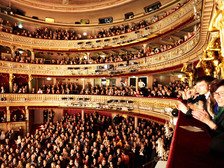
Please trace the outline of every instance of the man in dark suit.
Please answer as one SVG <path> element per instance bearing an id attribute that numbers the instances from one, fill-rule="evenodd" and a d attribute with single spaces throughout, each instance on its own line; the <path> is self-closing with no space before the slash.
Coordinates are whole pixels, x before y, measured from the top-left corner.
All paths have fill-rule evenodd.
<path id="1" fill-rule="evenodd" d="M 41 156 L 39 156 L 38 159 L 37 163 L 37 167 L 40 168 L 44 165 L 43 164 Z"/>
<path id="2" fill-rule="evenodd" d="M 54 117 L 55 115 L 55 113 L 52 108 L 50 112 L 49 110 L 49 121 L 52 122 L 53 122 Z"/>
<path id="3" fill-rule="evenodd" d="M 203 109 L 205 109 L 210 115 L 214 115 L 209 113 L 211 112 L 210 111 L 208 107 L 210 102 L 211 102 L 210 97 L 210 84 L 214 79 L 213 77 L 209 76 L 202 76 L 204 77 L 199 77 L 196 81 L 196 92 L 198 95 L 196 96 L 192 94 L 190 90 L 189 89 L 186 93 L 187 98 L 187 106 L 182 103 L 179 103 L 177 106 L 178 109 L 182 111 L 182 112 L 186 114 L 186 116 L 192 117 L 192 113 L 191 115 L 192 110 Z"/>
<path id="4" fill-rule="evenodd" d="M 48 110 L 43 110 L 43 122 L 46 123 L 48 119 Z"/>

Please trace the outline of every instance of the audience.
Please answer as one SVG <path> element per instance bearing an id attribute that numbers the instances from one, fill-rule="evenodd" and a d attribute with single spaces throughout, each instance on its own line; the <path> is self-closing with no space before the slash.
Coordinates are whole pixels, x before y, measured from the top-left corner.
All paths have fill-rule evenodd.
<path id="1" fill-rule="evenodd" d="M 183 94 L 183 98 L 187 100 L 187 104 L 181 103 L 177 104 L 177 108 L 184 113 L 188 117 L 192 117 L 200 121 L 205 124 L 208 131 L 212 138 L 210 145 L 210 151 L 215 157 L 220 158 L 224 156 L 223 143 L 224 132 L 223 134 L 224 126 L 224 98 L 223 100 L 224 92 L 224 79 L 215 79 L 210 76 L 203 76 L 198 78 L 197 78 L 195 87 L 187 89 Z"/>
<path id="2" fill-rule="evenodd" d="M 182 82 L 184 81 L 176 80 L 178 81 L 171 82 L 167 85 L 158 84 L 158 87 L 154 87 L 153 89 L 149 88 L 148 89 L 143 87 L 138 90 L 136 90 L 133 86 L 129 86 L 123 87 L 125 86 L 115 87 L 103 86 L 103 85 L 100 87 L 97 85 L 94 87 L 90 85 L 84 88 L 82 88 L 75 83 L 58 83 L 55 85 L 49 85 L 48 88 L 45 84 L 40 88 L 39 89 L 37 93 L 54 94 L 77 94 L 96 95 L 100 95 L 121 96 L 133 96 L 140 97 L 138 96 L 150 97 L 166 97 L 177 98 L 182 99 L 182 94 L 187 88 L 188 90 L 188 82 L 186 81 Z"/>
<path id="3" fill-rule="evenodd" d="M 119 87 L 115 87 L 103 86 L 103 84 L 100 88 L 97 84 L 96 86 L 86 85 L 84 89 L 83 87 L 75 82 L 74 83 L 70 82 L 63 83 L 59 81 L 55 84 L 46 86 L 45 84 L 43 85 L 35 91 L 37 89 L 33 88 L 32 87 L 31 93 L 36 94 L 34 93 L 41 94 L 73 94 L 94 95 L 99 95 L 120 96 L 131 96 L 142 97 L 140 96 L 149 97 L 164 97 L 177 98 L 181 99 L 183 98 L 183 94 L 187 90 L 189 90 L 188 83 L 185 79 L 185 81 L 175 80 L 177 81 L 171 82 L 167 85 L 164 85 L 160 84 L 156 81 L 157 85 L 153 84 L 152 88 L 139 87 L 138 91 L 136 88 L 131 85 L 132 86 L 123 85 Z M 28 93 L 28 86 L 24 85 L 20 87 L 15 83 L 14 82 L 12 93 Z"/>
<path id="4" fill-rule="evenodd" d="M 137 23 L 130 23 L 125 25 L 123 24 L 119 26 L 115 26 L 111 27 L 108 29 L 103 29 L 99 31 L 94 35 L 91 35 L 83 36 L 75 31 L 77 30 L 72 30 L 64 29 L 66 30 L 60 29 L 55 29 L 47 27 L 38 28 L 34 31 L 33 31 L 18 27 L 17 23 L 10 23 L 10 21 L 1 19 L 1 25 L 2 25 L 1 29 L 2 31 L 11 33 L 23 36 L 41 39 L 65 40 L 75 40 L 84 39 L 89 38 L 87 39 L 97 38 L 101 38 L 113 36 L 139 30 L 139 29 L 144 28 L 166 17 L 177 10 L 187 2 L 187 1 L 182 5 L 178 2 L 177 6 L 170 10 L 157 15 L 148 20 L 144 20 L 140 21 Z"/>
<path id="5" fill-rule="evenodd" d="M 120 167 L 124 168 L 133 167 L 139 167 L 149 161 L 154 159 L 157 155 L 156 148 L 158 138 L 163 141 L 165 150 L 169 150 L 170 140 L 165 137 L 165 129 L 163 125 L 143 119 L 139 119 L 137 127 L 134 127 L 134 120 L 131 116 L 127 119 L 122 117 L 114 127 L 111 123 L 112 121 L 110 117 L 102 116 L 97 113 L 90 114 L 85 114 L 84 120 L 81 119 L 81 115 L 79 114 L 73 116 L 65 115 L 61 120 L 54 123 L 51 122 L 44 125 L 43 129 L 39 130 L 37 129 L 34 134 L 27 133 L 24 137 L 19 129 L 15 131 L 11 130 L 4 132 L 2 131 L 0 135 L 0 141 L 2 142 L 0 150 L 0 163 L 1 167 L 56 167 L 60 168 L 85 167 L 93 168 L 98 167 L 109 168 L 113 167 L 117 168 Z"/>
<path id="6" fill-rule="evenodd" d="M 163 52 L 179 45 L 191 38 L 195 33 L 196 32 L 188 32 L 188 34 L 183 36 L 183 37 L 178 40 L 175 41 L 173 45 L 169 44 L 170 45 L 163 44 L 158 47 L 153 48 L 147 47 L 145 50 L 144 47 L 143 47 L 135 52 L 131 52 L 129 51 L 125 52 L 121 52 L 117 54 L 111 53 L 105 56 L 103 56 L 93 57 L 88 60 L 86 58 L 77 56 L 73 57 L 65 56 L 62 58 L 48 60 L 44 58 L 36 58 L 32 61 L 30 54 L 26 51 L 21 52 L 18 50 L 15 51 L 15 57 L 10 57 L 10 58 L 4 55 L 1 58 L 2 60 L 9 61 L 24 63 L 42 64 L 46 64 L 67 65 L 71 65 L 90 64 L 94 64 L 111 63 L 118 62 L 127 61 L 127 65 L 129 65 L 129 61 L 141 58 L 146 57 Z"/>
<path id="7" fill-rule="evenodd" d="M 5 111 L 0 111 L 0 123 L 6 122 L 7 120 L 7 116 Z"/>
<path id="8" fill-rule="evenodd" d="M 211 116 L 213 115 L 209 106 L 210 106 L 210 104 L 213 99 L 211 98 L 210 89 L 211 86 L 210 85 L 214 78 L 210 76 L 203 76 L 198 78 L 197 78 L 195 87 L 191 89 L 189 88 L 183 92 L 182 93 L 183 98 L 187 100 L 187 105 L 180 103 L 177 106 L 177 108 L 187 115 L 187 116 L 192 117 L 192 111 L 197 110 L 201 110 L 203 109 L 208 112 Z"/>

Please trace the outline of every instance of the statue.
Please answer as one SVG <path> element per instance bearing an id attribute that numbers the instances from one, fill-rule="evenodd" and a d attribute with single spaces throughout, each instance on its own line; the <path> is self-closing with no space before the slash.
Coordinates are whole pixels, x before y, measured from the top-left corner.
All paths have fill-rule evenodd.
<path id="1" fill-rule="evenodd" d="M 167 121 L 164 126 L 165 128 L 165 135 L 167 139 L 170 139 L 172 136 L 174 131 L 173 130 L 173 126 L 171 122 L 170 121 L 168 125 Z"/>
<path id="2" fill-rule="evenodd" d="M 221 70 L 220 63 L 222 62 L 222 58 L 219 57 L 219 55 L 218 51 L 208 50 L 206 52 L 205 50 L 203 54 L 199 59 L 199 61 L 197 65 L 196 64 L 196 68 L 203 68 L 204 71 L 207 76 L 213 76 L 215 78 L 219 78 Z"/>
<path id="3" fill-rule="evenodd" d="M 9 74 L 9 83 L 11 83 L 12 84 L 14 80 L 15 76 L 13 74 Z"/>
<path id="4" fill-rule="evenodd" d="M 194 67 L 192 63 L 191 64 L 187 63 L 184 63 L 182 68 L 181 71 L 182 72 L 186 74 L 187 74 L 189 83 L 189 86 L 193 86 L 194 77 L 195 75 L 195 71 Z"/>
<path id="5" fill-rule="evenodd" d="M 28 76 L 28 83 L 31 83 L 33 79 L 32 75 L 30 73 Z"/>

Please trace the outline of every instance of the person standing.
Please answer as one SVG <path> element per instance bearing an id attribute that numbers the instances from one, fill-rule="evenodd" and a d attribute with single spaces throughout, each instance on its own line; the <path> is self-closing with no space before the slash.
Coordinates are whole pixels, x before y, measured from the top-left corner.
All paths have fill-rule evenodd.
<path id="1" fill-rule="evenodd" d="M 49 121 L 52 122 L 53 122 L 54 117 L 55 115 L 55 113 L 52 108 L 50 112 L 49 110 Z"/>
<path id="2" fill-rule="evenodd" d="M 43 110 L 43 121 L 45 124 L 48 120 L 48 110 Z"/>
<path id="3" fill-rule="evenodd" d="M 144 82 L 140 79 L 138 83 L 138 85 L 140 89 L 145 88 L 145 86 L 146 86 Z"/>
<path id="4" fill-rule="evenodd" d="M 208 126 L 209 131 L 212 136 L 212 139 L 210 145 L 210 149 L 211 153 L 212 153 L 218 157 L 224 156 L 224 80 L 217 80 L 211 83 L 211 94 L 215 101 L 214 104 L 213 108 L 214 112 L 214 116 L 211 118 L 208 113 L 204 110 L 196 110 L 192 111 L 192 116 L 196 119 L 202 122 Z"/>

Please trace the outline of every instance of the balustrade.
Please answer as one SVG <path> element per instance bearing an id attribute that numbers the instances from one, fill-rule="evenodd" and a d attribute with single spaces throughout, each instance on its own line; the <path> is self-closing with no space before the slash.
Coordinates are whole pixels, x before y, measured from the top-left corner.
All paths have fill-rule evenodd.
<path id="1" fill-rule="evenodd" d="M 137 31 L 132 32 L 110 37 L 102 38 L 98 39 L 78 40 L 55 40 L 39 39 L 21 36 L 3 32 L 0 32 L 0 39 L 2 43 L 14 45 L 14 46 L 29 47 L 32 49 L 56 50 L 75 50 L 79 51 L 86 50 L 93 50 L 102 49 L 109 46 L 113 48 L 118 46 L 122 47 L 127 45 L 141 42 L 153 38 L 170 30 L 185 22 L 194 15 L 193 7 L 195 2 L 192 0 L 178 10 L 163 19 L 159 21 L 154 23 L 146 28 L 143 28 Z"/>
<path id="2" fill-rule="evenodd" d="M 119 66 L 119 64 L 126 64 L 126 62 L 108 63 L 108 65 L 112 65 L 115 69 L 105 69 L 99 70 L 98 67 L 100 66 L 104 67 L 105 64 L 95 64 L 73 65 L 55 65 L 37 64 L 21 63 L 5 61 L 0 60 L 0 68 L 1 66 L 0 72 L 5 73 L 26 74 L 39 75 L 54 76 L 52 75 L 59 76 L 69 76 L 74 75 L 72 76 L 79 75 L 85 76 L 94 75 L 104 75 L 125 74 L 129 73 L 133 70 L 137 72 L 141 72 L 153 70 L 157 69 L 161 69 L 161 67 L 170 67 L 172 62 L 181 63 L 181 60 L 184 60 L 183 58 L 188 57 L 187 53 L 192 50 L 196 46 L 200 39 L 200 29 L 192 37 L 183 43 L 176 47 L 166 51 L 146 57 L 134 60 L 130 60 L 129 66 Z M 180 60 L 179 62 L 175 60 Z"/>
<path id="3" fill-rule="evenodd" d="M 59 94 L 61 95 L 55 94 L 1 94 L 1 97 L 3 97 L 7 100 L 1 102 L 0 106 L 50 106 L 67 107 L 95 109 L 111 110 L 115 111 L 128 112 L 132 112 L 142 114 L 152 115 L 166 119 L 171 117 L 170 108 L 175 108 L 175 104 L 179 102 L 179 99 L 169 98 L 136 97 L 124 96 L 119 96 L 85 95 L 73 95 Z"/>

